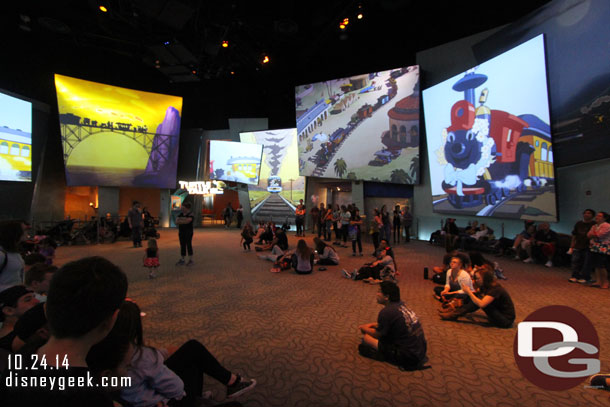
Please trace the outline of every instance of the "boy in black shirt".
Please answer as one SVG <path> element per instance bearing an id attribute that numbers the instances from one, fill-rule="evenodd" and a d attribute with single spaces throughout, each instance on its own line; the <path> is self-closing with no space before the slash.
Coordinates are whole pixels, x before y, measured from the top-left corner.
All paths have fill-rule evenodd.
<path id="1" fill-rule="evenodd" d="M 415 313 L 407 307 L 400 299 L 400 292 L 398 286 L 392 282 L 385 281 L 380 284 L 380 290 L 377 294 L 377 302 L 385 306 L 379 313 L 377 323 L 371 323 L 360 326 L 360 330 L 363 335 L 362 343 L 359 347 L 359 353 L 363 356 L 395 364 L 406 370 L 414 370 L 421 369 L 428 360 L 426 356 L 427 344 L 421 324 Z"/>

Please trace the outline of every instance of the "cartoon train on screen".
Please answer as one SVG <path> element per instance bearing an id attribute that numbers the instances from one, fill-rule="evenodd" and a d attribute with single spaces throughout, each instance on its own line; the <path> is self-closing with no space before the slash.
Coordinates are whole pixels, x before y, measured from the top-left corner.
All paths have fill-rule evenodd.
<path id="1" fill-rule="evenodd" d="M 236 177 L 240 174 L 249 180 L 254 181 L 258 178 L 260 162 L 260 157 L 232 157 L 227 161 L 227 165 L 231 166 L 231 171 L 227 171 L 227 175 Z"/>
<path id="2" fill-rule="evenodd" d="M 451 125 L 443 131 L 443 136 L 446 140 L 443 150 L 447 164 L 444 169 L 444 179 L 442 186 L 451 205 L 458 209 L 475 207 L 483 204 L 494 205 L 505 199 L 514 193 L 524 192 L 528 189 L 539 189 L 554 183 L 553 156 L 549 125 L 535 115 L 527 114 L 516 116 L 502 110 L 491 110 L 485 105 L 488 95 L 488 89 L 482 89 L 479 100 L 479 107 L 475 108 L 474 101 L 474 90 L 487 80 L 487 76 L 469 71 L 453 86 L 454 91 L 464 91 L 464 99 L 457 102 L 451 107 Z"/>
<path id="3" fill-rule="evenodd" d="M 11 170 L 18 171 L 22 176 L 27 177 L 31 176 L 31 135 L 22 131 L 9 129 L 5 126 L 0 132 L 0 157 L 9 165 Z"/>
<path id="4" fill-rule="evenodd" d="M 277 176 L 270 176 L 267 181 L 268 185 L 267 187 L 267 191 L 271 193 L 280 193 L 282 190 L 282 182 L 281 177 Z"/>

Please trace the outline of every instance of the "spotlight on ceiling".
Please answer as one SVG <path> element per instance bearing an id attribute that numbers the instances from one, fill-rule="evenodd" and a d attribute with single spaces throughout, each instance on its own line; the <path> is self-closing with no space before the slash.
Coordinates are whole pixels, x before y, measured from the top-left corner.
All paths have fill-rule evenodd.
<path id="1" fill-rule="evenodd" d="M 262 62 L 263 64 L 267 64 L 270 60 L 268 56 L 266 54 L 263 58 Z"/>
<path id="2" fill-rule="evenodd" d="M 227 48 L 229 46 L 229 42 L 225 40 L 223 41 L 222 42 L 222 46 L 223 48 Z"/>
<path id="3" fill-rule="evenodd" d="M 99 6 L 99 10 L 105 13 L 109 11 L 108 10 L 105 6 L 101 5 Z"/>

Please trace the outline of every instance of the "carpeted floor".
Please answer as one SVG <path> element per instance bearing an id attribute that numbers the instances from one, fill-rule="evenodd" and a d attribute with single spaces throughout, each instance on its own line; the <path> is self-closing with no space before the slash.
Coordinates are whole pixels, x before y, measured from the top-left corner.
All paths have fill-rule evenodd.
<path id="1" fill-rule="evenodd" d="M 567 391 L 544 391 L 524 379 L 515 363 L 512 350 L 517 328 L 504 330 L 473 323 L 441 321 L 437 315 L 438 304 L 432 296 L 433 283 L 423 279 L 423 267 L 439 265 L 445 250 L 422 242 L 412 242 L 394 248 L 401 274 L 399 283 L 402 299 L 420 316 L 428 343 L 429 370 L 405 373 L 394 366 L 360 357 L 357 353 L 360 324 L 375 321 L 380 308 L 375 299 L 379 287 L 344 279 L 339 271 L 343 267 L 350 270 L 371 259 L 372 244 L 364 243 L 365 257 L 351 257 L 351 249 L 338 248 L 342 265 L 302 276 L 292 272 L 270 273 L 271 262 L 258 259 L 254 251 L 245 254 L 239 244 L 239 232 L 234 229 L 200 229 L 195 231 L 194 244 L 196 265 L 188 268 L 175 266 L 179 252 L 176 230 L 162 230 L 159 242 L 161 267 L 158 279 L 149 280 L 142 264 L 144 249 L 135 249 L 126 241 L 110 244 L 58 248 L 56 261 L 58 265 L 84 256 L 97 255 L 106 257 L 122 267 L 129 277 L 129 296 L 135 299 L 147 315 L 144 319 L 144 336 L 148 343 L 158 346 L 179 345 L 192 337 L 204 343 L 228 369 L 242 373 L 257 380 L 257 388 L 239 399 L 247 406 L 482 406 L 610 406 L 610 392 L 584 388 L 586 383 Z M 501 260 L 508 281 L 502 281 L 515 302 L 518 322 L 537 309 L 550 304 L 571 306 L 586 315 L 594 325 L 600 338 L 602 372 L 610 372 L 610 323 L 607 312 L 610 291 L 567 283 L 569 269 L 524 264 L 508 259 Z M 224 399 L 223 387 L 206 376 L 205 388 L 213 390 L 218 401 Z M 289 243 L 296 246 L 296 238 L 290 233 Z M 313 235 L 305 238 L 311 244 Z"/>

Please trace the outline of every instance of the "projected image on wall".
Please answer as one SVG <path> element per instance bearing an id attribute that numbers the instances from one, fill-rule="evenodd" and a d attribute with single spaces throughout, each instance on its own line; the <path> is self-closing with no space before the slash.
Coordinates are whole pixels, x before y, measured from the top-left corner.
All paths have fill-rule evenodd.
<path id="1" fill-rule="evenodd" d="M 23 100 L 0 93 L 0 181 L 31 181 L 32 164 L 31 162 L 32 140 L 32 104 Z"/>
<path id="2" fill-rule="evenodd" d="M 209 177 L 214 180 L 231 181 L 255 185 L 259 184 L 259 177 L 261 165 L 262 149 L 263 145 L 247 145 L 237 142 L 213 140 L 209 142 Z"/>
<path id="3" fill-rule="evenodd" d="M 55 75 L 63 150 L 68 185 L 128 186 L 145 187 L 174 188 L 176 184 L 177 163 L 182 103 L 182 98 L 122 88 L 59 75 Z"/>
<path id="4" fill-rule="evenodd" d="M 549 124 L 549 110 L 543 36 L 539 36 L 474 68 L 423 91 L 426 133 L 430 168 L 434 211 L 453 214 L 556 221 L 555 188 L 553 162 L 553 148 Z"/>
<path id="5" fill-rule="evenodd" d="M 330 178 L 340 178 L 411 184 L 419 182 L 419 66 L 406 67 L 299 86 L 295 88 L 297 127 L 299 150 L 299 169 L 301 175 Z"/>
<path id="6" fill-rule="evenodd" d="M 298 159 L 298 150 L 296 129 L 287 129 L 240 133 L 240 140 L 244 143 L 255 143 L 264 145 L 260 181 L 257 186 L 249 185 L 249 195 L 252 215 L 255 222 L 272 220 L 282 224 L 288 218 L 290 223 L 294 222 L 295 209 L 301 199 L 305 199 L 305 177 L 299 176 Z"/>

